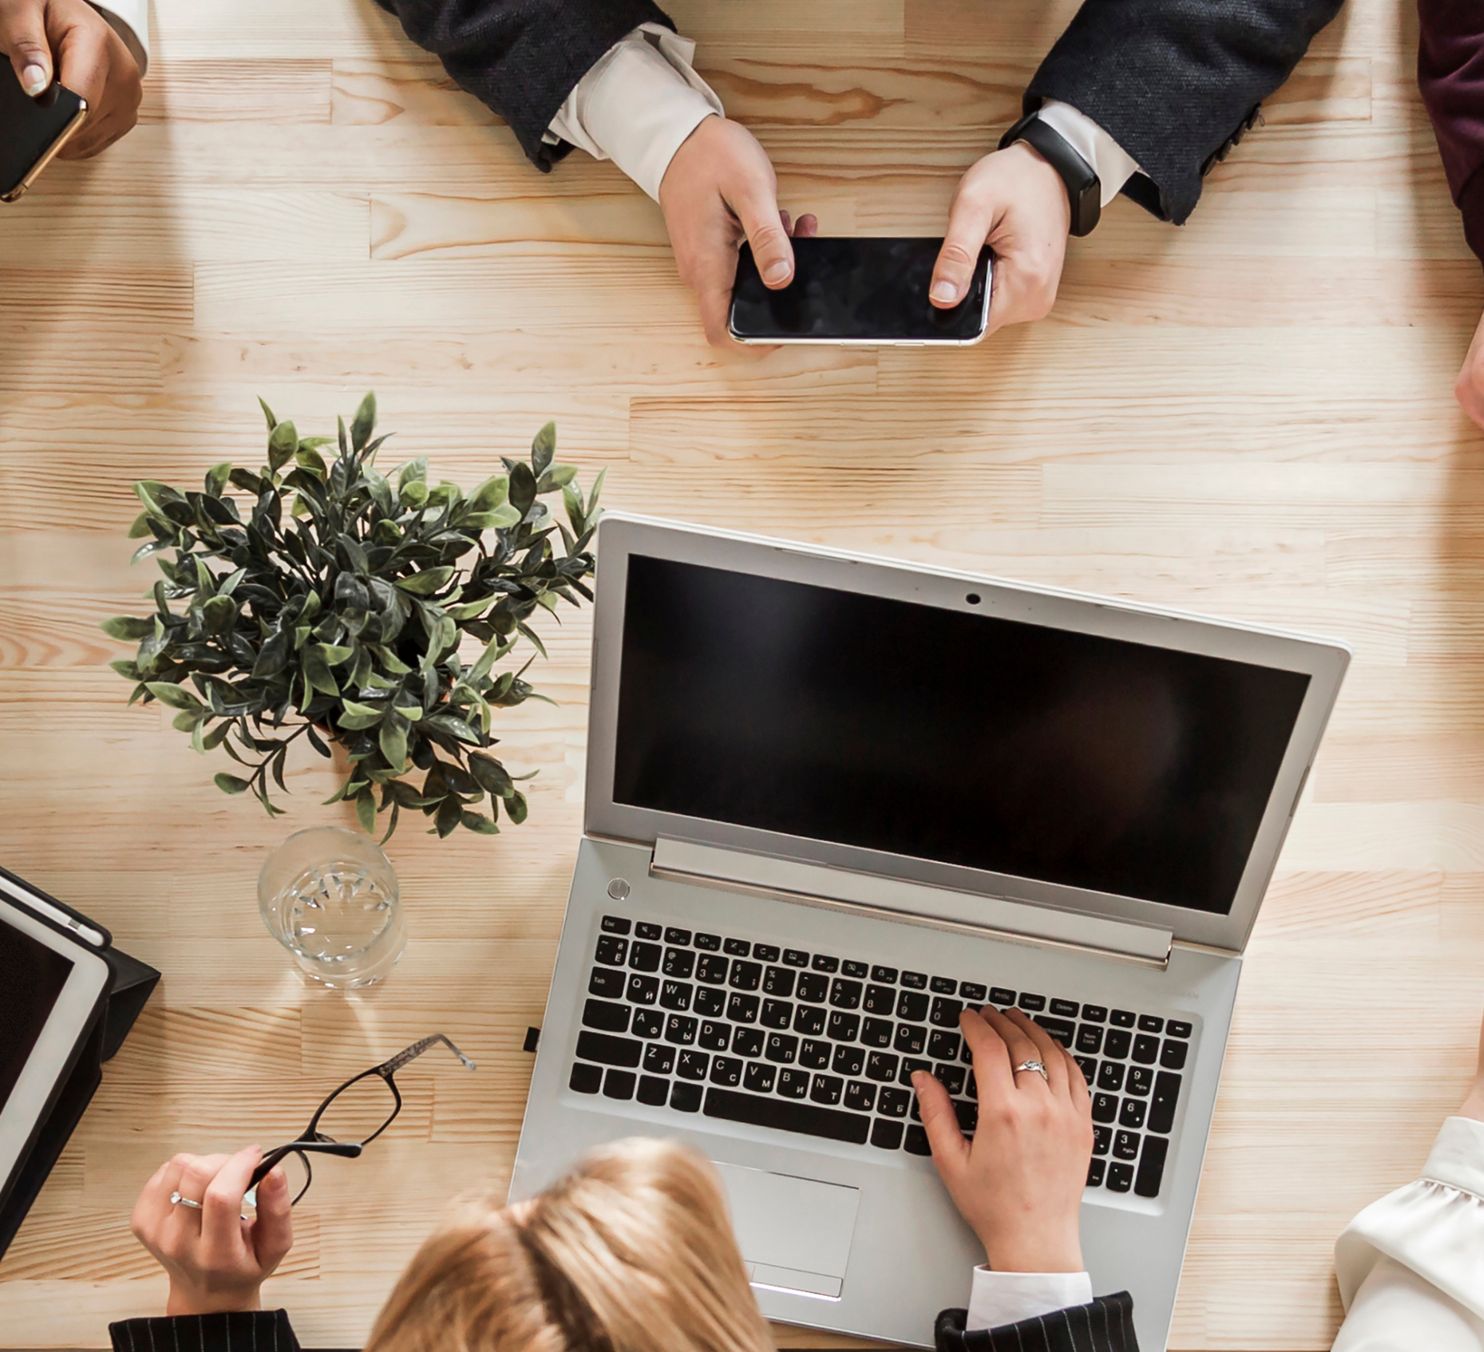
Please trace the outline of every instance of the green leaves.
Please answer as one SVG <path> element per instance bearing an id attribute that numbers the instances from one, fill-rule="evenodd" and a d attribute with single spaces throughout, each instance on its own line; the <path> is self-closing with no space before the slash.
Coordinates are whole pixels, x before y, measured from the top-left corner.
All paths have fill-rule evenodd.
<path id="1" fill-rule="evenodd" d="M 426 459 L 412 458 L 389 475 L 377 470 L 376 399 L 369 393 L 336 437 L 302 436 L 260 399 L 267 432 L 266 461 L 253 468 L 219 462 L 204 473 L 198 491 L 143 479 L 134 488 L 143 510 L 128 529 L 139 559 L 153 557 L 160 573 L 150 612 L 102 621 L 109 637 L 137 647 L 109 665 L 130 683 L 130 702 L 162 703 L 199 753 L 222 750 L 240 769 L 214 777 L 223 793 L 250 793 L 275 816 L 293 742 L 302 738 L 316 756 L 330 757 L 332 741 L 343 745 L 352 767 L 334 800 L 352 802 L 361 826 L 371 832 L 384 812 L 389 835 L 403 812 L 422 812 L 435 833 L 498 834 L 500 815 L 519 824 L 528 810 L 516 781 L 494 753 L 496 711 L 540 696 L 525 679 L 526 666 L 501 668 L 519 646 L 514 662 L 545 655 L 540 630 L 546 612 L 589 601 L 600 476 L 585 500 L 573 467 L 556 463 L 555 426 L 540 429 L 526 459 L 503 458 L 468 496 L 453 482 L 430 483 Z M 555 514 L 541 499 L 560 493 L 563 509 Z M 479 656 L 467 666 L 460 646 Z"/>

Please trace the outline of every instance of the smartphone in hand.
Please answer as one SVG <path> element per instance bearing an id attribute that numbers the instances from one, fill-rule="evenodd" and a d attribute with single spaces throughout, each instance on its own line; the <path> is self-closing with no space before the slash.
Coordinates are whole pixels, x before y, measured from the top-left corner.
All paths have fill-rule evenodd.
<path id="1" fill-rule="evenodd" d="M 14 202 L 21 197 L 82 124 L 87 114 L 86 100 L 55 81 L 48 90 L 34 98 L 26 94 L 7 63 L 0 63 L 0 202 Z"/>
<path id="2" fill-rule="evenodd" d="M 763 285 L 748 245 L 742 245 L 732 302 L 730 332 L 738 342 L 770 345 L 800 343 L 882 346 L 971 345 L 986 334 L 993 279 L 993 259 L 988 248 L 982 250 L 965 299 L 949 310 L 931 306 L 927 292 L 943 239 L 930 237 L 854 238 L 812 236 L 792 240 L 796 273 L 789 286 L 773 291 Z"/>

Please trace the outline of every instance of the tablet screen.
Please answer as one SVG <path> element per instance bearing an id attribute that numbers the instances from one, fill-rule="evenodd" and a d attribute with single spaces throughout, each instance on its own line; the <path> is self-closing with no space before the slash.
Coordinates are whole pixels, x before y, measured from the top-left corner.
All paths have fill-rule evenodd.
<path id="1" fill-rule="evenodd" d="M 4 1108 L 74 968 L 68 958 L 0 921 L 0 971 L 5 977 L 0 983 L 0 1109 Z"/>

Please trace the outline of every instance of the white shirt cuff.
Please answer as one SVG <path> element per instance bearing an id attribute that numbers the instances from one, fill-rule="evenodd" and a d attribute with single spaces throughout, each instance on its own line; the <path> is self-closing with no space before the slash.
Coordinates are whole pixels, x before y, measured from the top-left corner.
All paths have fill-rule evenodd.
<path id="1" fill-rule="evenodd" d="M 988 1329 L 1016 1323 L 1060 1310 L 1090 1303 L 1093 1297 L 1090 1278 L 1087 1273 L 1028 1273 L 995 1271 L 982 1266 L 975 1269 L 965 1328 L 969 1331 Z"/>
<path id="2" fill-rule="evenodd" d="M 111 25 L 123 40 L 138 64 L 141 75 L 147 71 L 149 34 L 148 0 L 94 0 L 94 6 Z"/>
<path id="3" fill-rule="evenodd" d="M 1127 182 L 1139 169 L 1137 163 L 1101 126 L 1071 105 L 1048 99 L 1038 110 L 1039 118 L 1054 128 L 1082 156 L 1098 175 L 1101 187 L 1101 205 L 1106 206 L 1117 196 Z"/>
<path id="4" fill-rule="evenodd" d="M 725 115 L 720 99 L 692 68 L 695 44 L 657 23 L 641 25 L 617 43 L 581 78 L 553 119 L 544 138 L 547 142 L 566 141 L 600 159 L 610 159 L 654 200 L 673 155 L 701 121 L 712 114 Z"/>

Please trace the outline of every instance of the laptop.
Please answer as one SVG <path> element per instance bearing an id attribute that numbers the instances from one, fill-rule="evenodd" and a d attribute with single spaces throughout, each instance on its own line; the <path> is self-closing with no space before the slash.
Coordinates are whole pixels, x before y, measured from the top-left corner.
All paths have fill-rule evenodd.
<path id="1" fill-rule="evenodd" d="M 1166 1341 L 1247 939 L 1350 659 L 1342 644 L 1099 598 L 743 535 L 612 515 L 601 525 L 584 825 L 511 1185 L 513 1199 L 538 1192 L 597 1144 L 639 1134 L 680 1139 L 716 1163 L 761 1310 L 777 1321 L 928 1347 L 937 1310 L 966 1304 L 980 1250 L 939 1185 L 908 1085 L 913 1069 L 930 1068 L 948 1088 L 966 1132 L 977 1113 L 957 1016 L 962 1005 L 1019 1005 L 1072 1049 L 1092 1089 L 1096 1139 L 1081 1215 L 1084 1251 L 1095 1291 L 1131 1290 L 1140 1345 L 1152 1352 Z"/>

